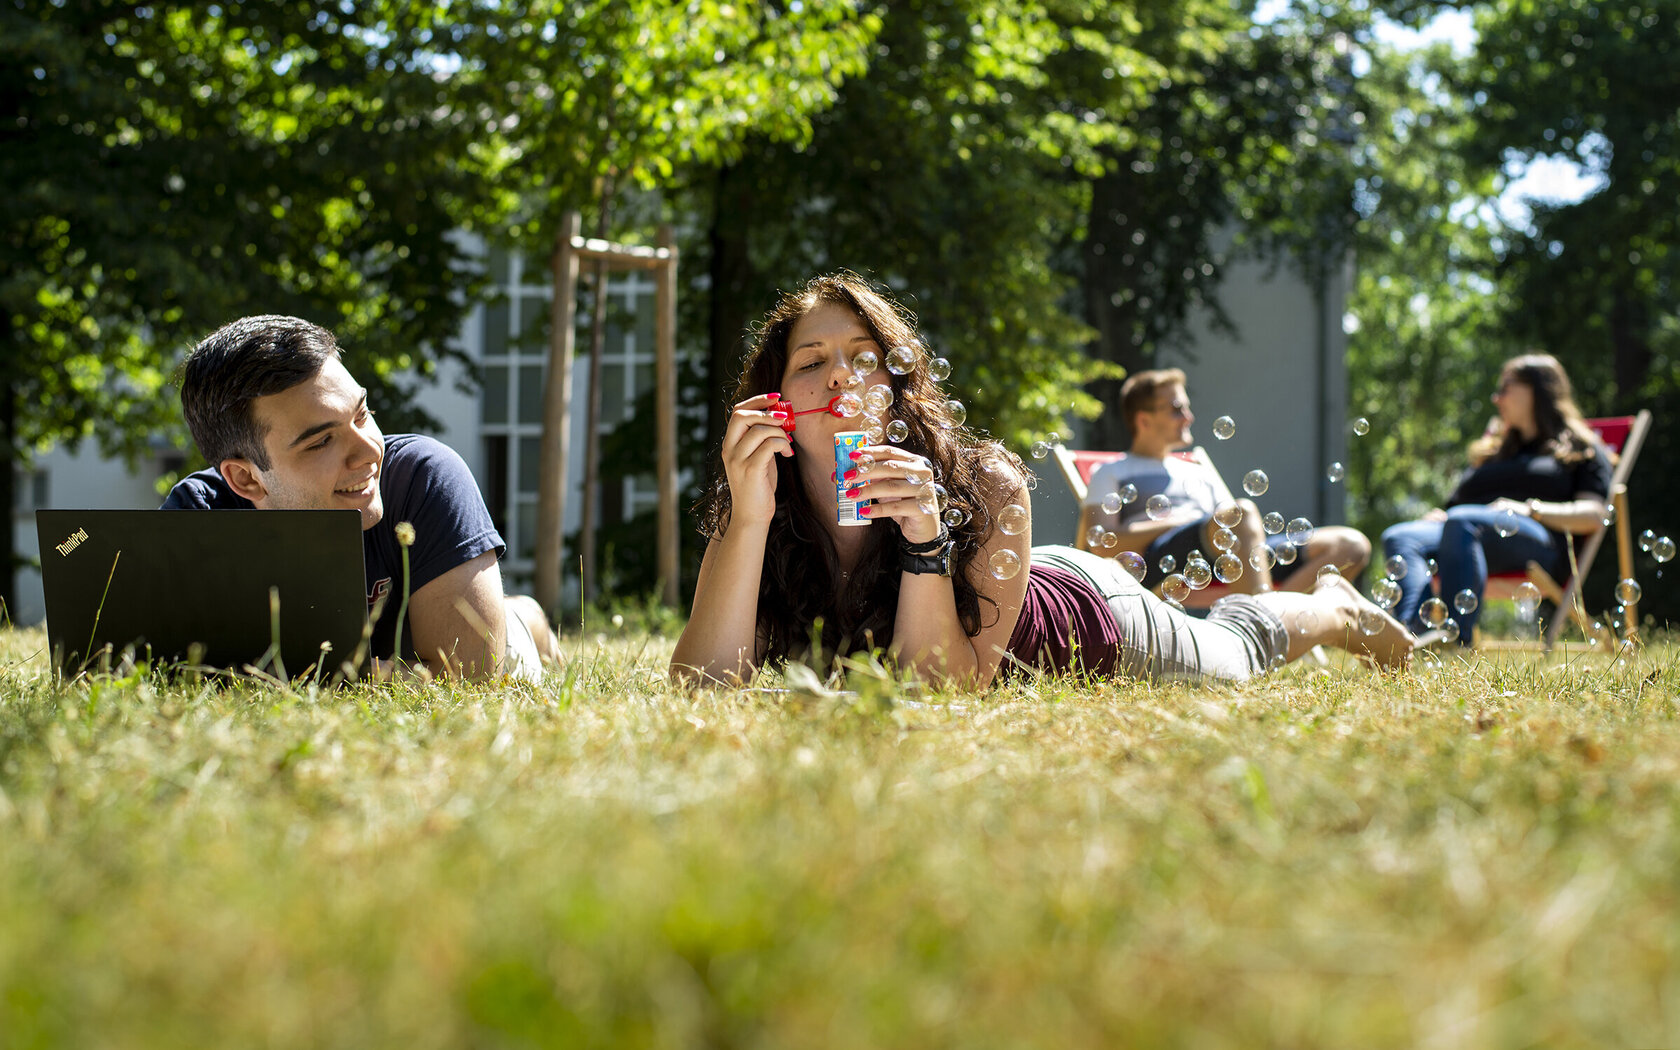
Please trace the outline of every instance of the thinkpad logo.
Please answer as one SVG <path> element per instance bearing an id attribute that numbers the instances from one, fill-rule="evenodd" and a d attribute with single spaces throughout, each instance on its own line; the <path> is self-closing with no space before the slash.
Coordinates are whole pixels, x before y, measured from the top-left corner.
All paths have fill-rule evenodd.
<path id="1" fill-rule="evenodd" d="M 85 529 L 79 529 L 63 542 L 55 546 L 61 556 L 66 556 L 89 537 Z"/>

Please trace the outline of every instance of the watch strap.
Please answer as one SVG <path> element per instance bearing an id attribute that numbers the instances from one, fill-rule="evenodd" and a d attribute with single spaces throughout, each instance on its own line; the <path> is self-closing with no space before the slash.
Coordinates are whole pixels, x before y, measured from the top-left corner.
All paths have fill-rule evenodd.
<path id="1" fill-rule="evenodd" d="M 901 571 L 913 574 L 930 574 L 950 578 L 953 574 L 953 559 L 955 542 L 948 539 L 937 550 L 927 553 L 914 553 L 907 551 L 901 552 L 900 563 Z"/>

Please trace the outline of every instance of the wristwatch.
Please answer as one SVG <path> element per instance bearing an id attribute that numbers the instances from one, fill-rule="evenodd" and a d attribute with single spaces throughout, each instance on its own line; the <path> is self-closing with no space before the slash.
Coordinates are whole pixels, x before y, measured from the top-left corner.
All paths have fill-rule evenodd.
<path id="1" fill-rule="evenodd" d="M 932 574 L 948 578 L 953 575 L 953 558 L 955 541 L 948 538 L 931 552 L 923 553 L 913 553 L 908 550 L 901 551 L 900 567 L 903 572 L 914 574 Z"/>

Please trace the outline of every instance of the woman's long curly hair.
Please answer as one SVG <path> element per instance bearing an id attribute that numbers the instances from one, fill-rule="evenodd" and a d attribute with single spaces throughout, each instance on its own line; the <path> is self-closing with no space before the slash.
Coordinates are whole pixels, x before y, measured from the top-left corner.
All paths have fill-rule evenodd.
<path id="1" fill-rule="evenodd" d="M 947 495 L 941 509 L 958 508 L 967 519 L 949 531 L 955 541 L 953 583 L 960 623 L 971 638 L 983 628 L 982 600 L 997 614 L 995 602 L 980 597 L 969 578 L 969 568 L 994 526 L 988 506 L 999 490 L 1019 482 L 1026 470 L 1017 456 L 951 421 L 944 394 L 925 368 L 932 356 L 915 332 L 914 315 L 854 273 L 844 272 L 814 277 L 796 292 L 786 293 L 760 324 L 743 362 L 731 404 L 780 389 L 788 362 L 790 335 L 798 320 L 823 303 L 841 304 L 854 311 L 883 350 L 908 346 L 918 355 L 917 367 L 905 375 L 888 374 L 894 399 L 888 416 L 905 421 L 910 434 L 898 445 L 929 460 Z M 823 521 L 836 512 L 832 502 L 811 503 L 794 458 L 777 457 L 777 504 L 767 540 L 757 611 L 759 662 L 808 656 L 815 640 L 824 662 L 854 650 L 890 646 L 898 601 L 900 532 L 896 522 L 884 518 L 867 528 L 864 549 L 849 577 L 841 577 L 836 550 Z M 697 508 L 702 533 L 709 538 L 723 535 L 730 518 L 731 494 L 722 471 Z"/>
<path id="2" fill-rule="evenodd" d="M 1533 407 L 1537 437 L 1541 450 L 1564 464 L 1572 465 L 1592 457 L 1602 444 L 1586 423 L 1572 396 L 1572 387 L 1560 362 L 1552 355 L 1535 352 L 1513 357 L 1501 367 L 1501 378 L 1520 381 L 1533 391 Z M 1518 432 L 1497 425 L 1470 445 L 1468 455 L 1471 466 L 1478 466 L 1489 460 L 1510 458 L 1527 444 Z"/>

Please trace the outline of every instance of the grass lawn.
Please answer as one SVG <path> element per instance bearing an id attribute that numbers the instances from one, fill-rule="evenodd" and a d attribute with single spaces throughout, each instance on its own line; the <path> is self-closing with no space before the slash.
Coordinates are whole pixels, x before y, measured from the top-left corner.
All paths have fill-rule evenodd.
<path id="1" fill-rule="evenodd" d="M 1241 689 L 1025 680 L 980 696 L 917 695 L 860 672 L 854 696 L 740 690 L 682 694 L 664 681 L 670 639 L 628 633 L 570 639 L 573 661 L 542 688 L 366 687 L 319 693 L 141 678 L 56 685 L 43 675 L 42 633 L 0 632 L 0 1047 L 1002 1046 L 1371 1047 L 1680 1046 L 1680 647 L 1662 641 L 1623 660 L 1502 653 L 1390 680 L 1350 667 L 1294 667 Z"/>

